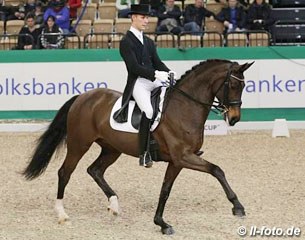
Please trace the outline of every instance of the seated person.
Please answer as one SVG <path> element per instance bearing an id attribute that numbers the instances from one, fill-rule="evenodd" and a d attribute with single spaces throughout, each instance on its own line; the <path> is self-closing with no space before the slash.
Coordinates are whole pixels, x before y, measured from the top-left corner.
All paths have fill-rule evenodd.
<path id="1" fill-rule="evenodd" d="M 170 32 L 174 34 L 179 34 L 181 31 L 181 27 L 180 18 L 182 13 L 179 6 L 175 4 L 175 0 L 166 0 L 166 4 L 160 7 L 157 14 L 158 18 L 158 23 L 157 32 Z"/>
<path id="2" fill-rule="evenodd" d="M 265 2 L 265 0 L 255 0 L 250 6 L 248 10 L 247 18 L 248 28 L 250 30 L 264 30 L 268 31 L 270 30 L 270 26 L 274 24 L 274 19 L 272 18 L 270 5 Z"/>
<path id="3" fill-rule="evenodd" d="M 116 0 L 116 6 L 118 10 L 118 18 L 127 18 L 129 17 L 130 7 L 131 4 L 138 4 L 138 1 L 136 0 Z"/>
<path id="4" fill-rule="evenodd" d="M 68 34 L 70 31 L 70 13 L 69 9 L 65 6 L 65 1 L 63 0 L 51 0 L 51 1 L 48 8 L 46 10 L 44 14 L 44 20 L 45 22 L 50 15 L 54 16 L 56 20 L 55 23 L 62 29 L 65 34 Z"/>
<path id="5" fill-rule="evenodd" d="M 32 11 L 32 12 L 35 16 L 35 24 L 41 26 L 42 26 L 44 22 L 43 17 L 44 14 L 43 9 L 42 3 L 39 1 L 37 1 L 35 5 L 35 10 Z"/>
<path id="6" fill-rule="evenodd" d="M 58 49 L 63 48 L 64 44 L 63 30 L 59 27 L 57 26 L 55 22 L 56 20 L 54 16 L 50 15 L 47 19 L 47 20 L 44 27 L 43 27 L 40 40 L 41 41 L 41 45 L 43 49 Z"/>
<path id="7" fill-rule="evenodd" d="M 224 8 L 216 15 L 216 19 L 219 21 L 223 22 L 225 29 L 224 33 L 226 33 L 234 31 L 244 31 L 246 26 L 246 13 L 243 7 L 239 6 L 238 4 L 239 4 L 238 0 L 228 0 L 228 7 Z"/>
<path id="8" fill-rule="evenodd" d="M 11 7 L 11 12 L 7 18 L 7 20 L 24 20 L 26 15 L 31 12 L 35 9 L 35 0 L 27 0 L 25 4 L 20 4 L 19 6 L 15 7 Z"/>
<path id="9" fill-rule="evenodd" d="M 243 9 L 247 9 L 250 3 L 250 1 L 248 0 L 239 0 L 240 5 L 243 7 L 245 8 Z M 227 0 L 215 0 L 216 2 L 221 3 L 225 5 L 227 5 Z"/>
<path id="10" fill-rule="evenodd" d="M 25 15 L 26 15 L 30 12 L 36 11 L 35 10 L 36 4 L 36 0 L 27 0 L 25 5 L 24 6 Z"/>
<path id="11" fill-rule="evenodd" d="M 189 32 L 200 32 L 204 31 L 204 27 L 202 26 L 203 20 L 204 22 L 205 17 L 212 17 L 212 18 L 216 15 L 210 11 L 203 7 L 203 0 L 195 0 L 195 4 L 190 4 L 185 8 L 184 17 L 184 31 Z"/>
<path id="12" fill-rule="evenodd" d="M 70 19 L 77 19 L 77 9 L 81 7 L 82 5 L 82 1 L 80 0 L 68 0 L 68 4 L 70 13 Z"/>
<path id="13" fill-rule="evenodd" d="M 150 11 L 151 9 L 151 16 L 158 17 L 158 9 L 162 6 L 163 6 L 165 1 L 163 0 L 140 0 L 140 4 L 149 4 L 151 8 Z"/>
<path id="14" fill-rule="evenodd" d="M 6 6 L 5 3 L 5 1 L 4 0 L 0 0 L 0 20 L 2 21 L 6 21 L 7 17 L 9 16 L 11 11 L 11 7 L 10 6 Z"/>
<path id="15" fill-rule="evenodd" d="M 39 36 L 41 33 L 41 28 L 37 28 L 35 24 L 35 16 L 33 13 L 29 13 L 26 17 L 26 22 L 25 26 L 22 27 L 19 33 L 18 41 L 16 49 L 23 50 L 28 50 L 40 48 L 37 45 L 38 40 Z M 28 36 L 27 36 L 23 34 L 28 34 L 32 36 L 34 38 L 32 39 Z"/>
<path id="16" fill-rule="evenodd" d="M 25 11 L 24 4 L 20 4 L 19 6 L 11 6 L 9 9 L 9 13 L 7 17 L 7 20 L 24 20 L 25 18 Z"/>

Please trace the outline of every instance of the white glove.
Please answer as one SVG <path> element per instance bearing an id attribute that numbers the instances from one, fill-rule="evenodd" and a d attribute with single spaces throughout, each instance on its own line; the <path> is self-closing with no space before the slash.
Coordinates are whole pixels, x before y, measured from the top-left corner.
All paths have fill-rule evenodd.
<path id="1" fill-rule="evenodd" d="M 160 71 L 156 70 L 155 73 L 155 80 L 164 81 L 168 81 L 168 72 L 162 71 Z"/>

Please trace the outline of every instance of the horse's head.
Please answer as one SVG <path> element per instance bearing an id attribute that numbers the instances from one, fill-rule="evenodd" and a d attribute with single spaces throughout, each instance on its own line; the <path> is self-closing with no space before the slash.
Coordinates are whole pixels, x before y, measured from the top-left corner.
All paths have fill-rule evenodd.
<path id="1" fill-rule="evenodd" d="M 226 113 L 225 111 L 224 117 L 228 122 L 231 127 L 240 120 L 240 108 L 242 103 L 241 98 L 243 89 L 245 85 L 244 76 L 243 74 L 254 62 L 251 63 L 247 63 L 240 65 L 237 63 L 232 63 L 228 71 L 227 71 L 225 80 L 218 89 L 216 95 L 221 104 L 226 108 Z"/>
<path id="2" fill-rule="evenodd" d="M 212 59 L 201 62 L 185 73 L 177 83 L 175 86 L 171 86 L 176 92 L 192 101 L 195 106 L 205 107 L 207 115 L 212 106 L 221 111 L 225 111 L 224 117 L 229 123 L 232 126 L 240 120 L 240 109 L 242 101 L 241 100 L 242 92 L 245 85 L 244 77 L 243 73 L 255 62 L 240 65 L 236 62 L 220 59 Z M 216 95 L 218 102 L 214 100 Z M 203 115 L 205 121 L 207 116 Z M 189 110 L 191 106 L 187 106 Z"/>

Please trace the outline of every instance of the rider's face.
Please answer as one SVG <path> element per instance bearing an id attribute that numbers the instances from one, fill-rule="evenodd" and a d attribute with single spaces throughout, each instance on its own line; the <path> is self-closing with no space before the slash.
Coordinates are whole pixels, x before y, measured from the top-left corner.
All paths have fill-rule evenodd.
<path id="1" fill-rule="evenodd" d="M 141 15 L 137 14 L 133 14 L 132 17 L 132 26 L 138 30 L 140 31 L 144 31 L 148 23 L 148 16 Z"/>

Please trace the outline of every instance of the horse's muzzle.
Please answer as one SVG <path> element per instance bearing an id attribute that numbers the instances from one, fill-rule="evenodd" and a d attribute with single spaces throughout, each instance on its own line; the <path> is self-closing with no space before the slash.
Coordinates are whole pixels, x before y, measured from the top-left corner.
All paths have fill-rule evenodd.
<path id="1" fill-rule="evenodd" d="M 240 119 L 240 107 L 236 106 L 232 107 L 231 106 L 227 112 L 226 112 L 225 116 L 225 120 L 227 120 L 227 122 L 228 122 L 230 126 L 234 126 Z"/>
<path id="2" fill-rule="evenodd" d="M 234 126 L 240 119 L 239 117 L 231 117 L 233 118 L 229 119 L 229 124 L 230 126 Z"/>

